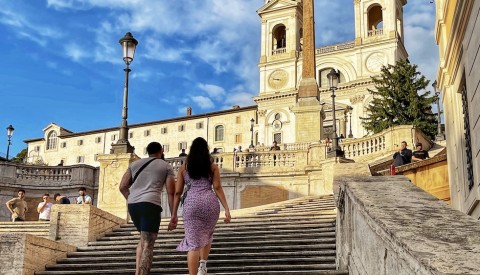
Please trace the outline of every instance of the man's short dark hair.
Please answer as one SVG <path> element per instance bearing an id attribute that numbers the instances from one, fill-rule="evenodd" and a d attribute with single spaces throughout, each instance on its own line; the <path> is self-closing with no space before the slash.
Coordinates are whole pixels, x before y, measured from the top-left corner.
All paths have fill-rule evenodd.
<path id="1" fill-rule="evenodd" d="M 148 154 L 151 155 L 158 153 L 162 150 L 162 147 L 160 143 L 156 142 L 153 142 L 149 143 L 146 149 Z"/>
<path id="2" fill-rule="evenodd" d="M 81 187 L 77 190 L 80 191 L 85 191 L 86 193 L 86 188 L 85 187 Z"/>
<path id="3" fill-rule="evenodd" d="M 22 192 L 25 194 L 26 194 L 25 190 L 23 189 L 19 189 L 17 193 Z"/>
<path id="4" fill-rule="evenodd" d="M 401 143 L 405 143 L 403 144 L 408 145 L 406 141 L 402 141 Z"/>
<path id="5" fill-rule="evenodd" d="M 57 197 L 62 196 L 58 193 L 55 193 L 54 195 L 54 199 L 55 201 Z"/>
<path id="6" fill-rule="evenodd" d="M 417 148 L 418 146 L 422 146 L 422 143 L 418 142 L 419 143 L 416 143 Z"/>

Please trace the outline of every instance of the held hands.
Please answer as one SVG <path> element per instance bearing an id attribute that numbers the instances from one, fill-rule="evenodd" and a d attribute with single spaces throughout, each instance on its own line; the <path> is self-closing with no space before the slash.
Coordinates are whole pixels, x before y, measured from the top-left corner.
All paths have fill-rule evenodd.
<path id="1" fill-rule="evenodd" d="M 172 230 L 176 229 L 178 222 L 178 217 L 175 215 L 171 217 L 170 222 L 168 226 L 168 231 L 172 231 Z"/>

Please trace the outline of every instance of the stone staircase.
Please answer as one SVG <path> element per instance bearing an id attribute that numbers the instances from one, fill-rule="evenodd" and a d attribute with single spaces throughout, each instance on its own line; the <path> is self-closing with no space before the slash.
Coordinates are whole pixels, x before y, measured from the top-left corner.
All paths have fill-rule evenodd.
<path id="1" fill-rule="evenodd" d="M 227 225 L 220 219 L 215 232 L 212 248 L 208 263 L 208 274 L 348 274 L 348 272 L 335 270 L 335 220 L 336 212 L 332 196 L 325 197 L 306 197 L 260 207 L 232 211 L 232 222 Z M 135 250 L 139 235 L 132 224 L 126 224 L 84 247 L 79 247 L 76 252 L 69 253 L 67 258 L 58 260 L 56 264 L 46 266 L 46 271 L 36 272 L 37 275 L 61 274 L 134 274 L 135 266 Z M 154 260 L 151 274 L 188 274 L 185 253 L 174 250 L 183 236 L 183 224 L 180 220 L 177 230 L 169 232 L 165 229 L 169 220 L 165 219 L 161 224 L 159 236 L 154 249 Z"/>
<path id="2" fill-rule="evenodd" d="M 0 222 L 0 233 L 6 232 L 19 233 L 26 233 L 42 237 L 48 238 L 49 234 L 49 222 L 40 222 L 34 221 L 36 222 Z"/>

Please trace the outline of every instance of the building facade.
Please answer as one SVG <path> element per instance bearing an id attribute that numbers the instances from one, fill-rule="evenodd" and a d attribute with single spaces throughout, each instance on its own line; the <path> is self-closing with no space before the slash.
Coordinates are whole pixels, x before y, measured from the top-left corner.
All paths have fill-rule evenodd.
<path id="1" fill-rule="evenodd" d="M 157 140 L 165 146 L 165 154 L 167 158 L 179 156 L 181 149 L 188 149 L 189 143 L 198 136 L 204 137 L 208 142 L 212 150 L 217 147 L 219 151 L 231 152 L 240 146 L 245 149 L 252 145 L 269 147 L 274 141 L 283 146 L 298 142 L 296 134 L 299 124 L 306 124 L 310 122 L 296 118 L 295 107 L 298 102 L 298 89 L 301 78 L 303 31 L 303 0 L 268 0 L 257 12 L 261 19 L 261 52 L 258 66 L 260 86 L 258 94 L 254 99 L 257 105 L 243 108 L 235 107 L 229 110 L 196 115 L 189 113 L 183 117 L 129 125 L 129 140 L 139 157 L 146 157 L 145 147 L 150 141 Z M 353 0 L 355 23 L 355 37 L 353 41 L 315 49 L 315 63 L 316 79 L 319 89 L 317 97 L 320 101 L 322 110 L 319 114 L 321 123 L 320 139 L 334 136 L 332 131 L 334 122 L 339 136 L 358 138 L 368 134 L 362 126 L 360 118 L 367 116 L 365 108 L 372 98 L 367 89 L 373 88 L 371 77 L 379 74 L 382 65 L 393 64 L 400 59 L 405 59 L 409 56 L 404 46 L 403 23 L 403 10 L 406 0 Z M 62 159 L 64 165 L 83 164 L 98 166 L 97 155 L 109 153 L 111 144 L 118 140 L 118 127 L 78 133 L 74 133 L 54 124 L 49 124 L 43 131 L 43 137 L 24 141 L 28 144 L 28 155 L 27 162 L 51 165 L 57 165 Z M 332 68 L 340 71 L 340 84 L 336 91 L 335 118 L 333 122 L 331 93 L 328 84 L 327 75 Z M 319 142 L 319 137 L 312 137 L 309 142 Z"/>
<path id="2" fill-rule="evenodd" d="M 443 104 L 447 139 L 448 170 L 451 194 L 451 203 L 453 207 L 476 218 L 480 218 L 480 135 L 480 109 L 476 108 L 480 103 L 480 58 L 479 54 L 480 46 L 480 2 L 471 0 L 454 1 L 446 0 L 436 0 L 436 40 L 439 47 L 439 67 L 437 75 L 438 89 L 442 91 L 441 100 Z"/>

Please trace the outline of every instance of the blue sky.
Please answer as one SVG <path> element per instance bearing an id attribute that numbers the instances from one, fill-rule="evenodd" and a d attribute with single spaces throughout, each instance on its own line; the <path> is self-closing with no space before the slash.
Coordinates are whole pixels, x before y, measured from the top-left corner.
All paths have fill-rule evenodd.
<path id="1" fill-rule="evenodd" d="M 2 107 L 0 113 L 0 144 L 0 155 L 6 154 L 7 145 L 6 127 L 11 123 L 15 129 L 9 156 L 14 156 L 25 147 L 24 139 L 43 137 L 42 129 L 52 122 L 75 132 L 120 126 L 124 78 L 122 52 L 118 40 L 127 32 L 131 32 L 139 42 L 131 68 L 129 91 L 129 124 L 165 119 L 184 115 L 187 106 L 192 106 L 194 114 L 221 110 L 235 105 L 246 106 L 255 104 L 251 97 L 257 95 L 259 82 L 257 65 L 260 51 L 260 21 L 256 11 L 264 4 L 264 0 L 181 0 L 177 1 L 121 0 L 1 0 L 0 24 L 2 68 L 0 74 Z M 427 0 L 412 0 L 404 7 L 405 39 L 411 62 L 419 65 L 419 70 L 429 79 L 434 79 L 438 61 L 438 50 L 434 40 L 435 6 Z M 316 47 L 354 40 L 353 0 L 315 0 Z"/>

